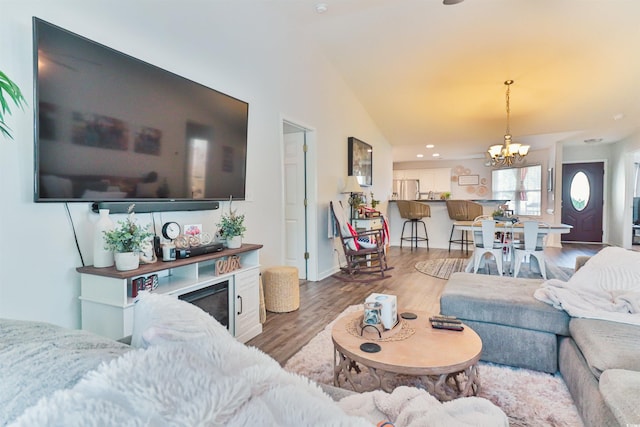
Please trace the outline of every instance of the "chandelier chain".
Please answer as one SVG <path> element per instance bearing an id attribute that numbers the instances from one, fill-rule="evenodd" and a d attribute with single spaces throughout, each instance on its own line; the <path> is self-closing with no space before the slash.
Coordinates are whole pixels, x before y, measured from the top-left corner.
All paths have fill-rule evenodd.
<path id="1" fill-rule="evenodd" d="M 508 81 L 504 83 L 507 85 L 506 96 L 506 108 L 507 118 L 506 135 L 510 135 L 510 86 L 512 82 L 513 81 Z"/>

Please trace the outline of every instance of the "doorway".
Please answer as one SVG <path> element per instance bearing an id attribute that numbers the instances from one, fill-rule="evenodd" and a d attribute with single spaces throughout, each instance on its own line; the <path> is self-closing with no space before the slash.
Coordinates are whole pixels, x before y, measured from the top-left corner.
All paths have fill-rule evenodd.
<path id="1" fill-rule="evenodd" d="M 282 129 L 283 136 L 284 206 L 284 229 L 285 233 L 284 248 L 284 265 L 298 267 L 299 279 L 309 280 L 309 200 L 307 164 L 308 141 L 311 130 L 283 119 Z"/>
<path id="2" fill-rule="evenodd" d="M 603 196 L 604 176 L 604 162 L 591 162 L 587 163 L 564 163 L 562 169 L 562 200 L 561 219 L 562 223 L 574 226 L 568 234 L 563 234 L 562 241 L 575 242 L 596 242 L 601 243 L 603 239 L 603 210 L 604 200 Z"/>

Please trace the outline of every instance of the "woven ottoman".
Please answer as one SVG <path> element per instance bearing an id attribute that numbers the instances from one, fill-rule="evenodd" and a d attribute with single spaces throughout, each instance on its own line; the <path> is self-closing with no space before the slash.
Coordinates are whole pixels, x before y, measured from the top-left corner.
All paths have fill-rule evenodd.
<path id="1" fill-rule="evenodd" d="M 263 272 L 264 297 L 266 310 L 272 312 L 281 313 L 294 311 L 298 309 L 300 304 L 299 291 L 298 268 L 289 266 L 279 266 L 277 267 L 270 267 Z"/>

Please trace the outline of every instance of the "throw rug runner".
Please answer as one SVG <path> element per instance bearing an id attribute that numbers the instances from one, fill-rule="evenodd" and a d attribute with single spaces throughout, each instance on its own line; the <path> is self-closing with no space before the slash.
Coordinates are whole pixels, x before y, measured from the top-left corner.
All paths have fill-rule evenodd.
<path id="1" fill-rule="evenodd" d="M 416 262 L 415 268 L 422 273 L 441 279 L 447 280 L 453 272 L 457 272 L 464 271 L 469 259 L 465 258 L 444 258 L 440 259 L 432 259 Z"/>
<path id="2" fill-rule="evenodd" d="M 538 427 L 542 426 L 565 427 L 579 427 L 583 425 L 571 396 L 561 376 L 489 363 L 480 362 L 479 366 L 480 386 L 479 397 L 486 398 L 499 407 L 507 414 L 511 427 Z M 331 337 L 331 329 L 336 320 L 342 316 L 363 309 L 362 304 L 349 307 L 312 339 L 297 353 L 286 362 L 285 369 L 324 384 L 333 385 L 333 374 L 334 352 Z M 362 371 L 356 376 L 355 380 L 364 383 L 369 382 L 367 367 L 361 366 Z M 400 385 L 421 386 L 414 377 L 402 377 Z M 344 388 L 349 388 L 349 384 L 343 385 Z"/>
<path id="3" fill-rule="evenodd" d="M 438 258 L 417 262 L 414 267 L 422 273 L 434 277 L 441 279 L 448 280 L 452 273 L 464 271 L 468 263 L 472 262 L 473 258 Z M 566 281 L 573 275 L 573 269 L 562 267 L 547 262 L 546 267 L 547 279 L 553 278 Z M 518 277 L 527 278 L 542 278 L 541 274 L 535 269 L 531 269 L 528 263 L 523 263 L 519 272 Z M 494 275 L 498 275 L 497 267 L 494 260 L 485 260 L 479 269 L 477 273 Z"/>

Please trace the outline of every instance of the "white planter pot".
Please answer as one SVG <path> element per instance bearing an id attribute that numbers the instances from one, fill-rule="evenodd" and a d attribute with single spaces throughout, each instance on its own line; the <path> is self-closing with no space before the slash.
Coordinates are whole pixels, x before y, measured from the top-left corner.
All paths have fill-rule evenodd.
<path id="1" fill-rule="evenodd" d="M 140 261 L 138 253 L 130 252 L 124 253 L 116 253 L 114 254 L 116 269 L 119 271 L 125 271 L 137 269 L 139 266 L 139 261 Z"/>
<path id="2" fill-rule="evenodd" d="M 234 237 L 227 238 L 227 247 L 231 249 L 233 249 L 240 248 L 242 244 L 242 237 L 240 236 L 232 236 Z"/>

